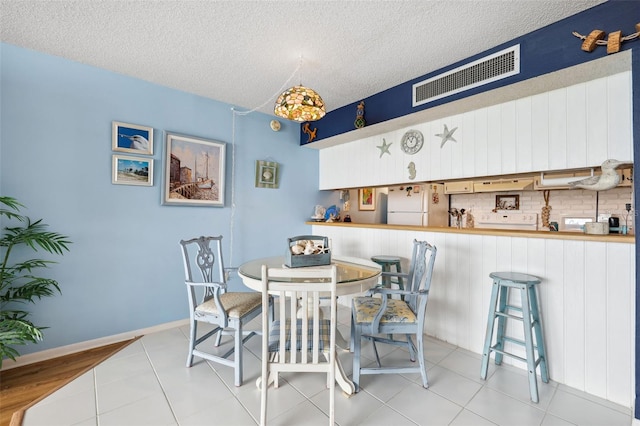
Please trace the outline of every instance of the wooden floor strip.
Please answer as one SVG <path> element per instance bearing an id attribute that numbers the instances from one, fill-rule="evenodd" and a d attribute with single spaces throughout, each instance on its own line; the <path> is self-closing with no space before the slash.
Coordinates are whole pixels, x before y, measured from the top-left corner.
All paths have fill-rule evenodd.
<path id="1" fill-rule="evenodd" d="M 73 380 L 91 369 L 139 338 L 129 340 L 107 345 L 72 354 L 11 369 L 0 372 L 0 426 L 21 426 L 25 410 Z"/>

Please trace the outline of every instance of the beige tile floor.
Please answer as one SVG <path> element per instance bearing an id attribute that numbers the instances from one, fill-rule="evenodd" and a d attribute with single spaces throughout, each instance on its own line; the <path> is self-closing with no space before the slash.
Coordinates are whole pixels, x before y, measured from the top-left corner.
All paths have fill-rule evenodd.
<path id="1" fill-rule="evenodd" d="M 83 425 L 116 426 L 159 425 L 256 425 L 260 409 L 260 392 L 254 382 L 260 374 L 260 338 L 252 338 L 246 345 L 243 387 L 234 387 L 232 368 L 197 359 L 191 368 L 185 368 L 188 326 L 148 334 L 29 409 L 25 415 L 23 426 Z M 554 382 L 540 383 L 540 403 L 530 402 L 527 377 L 523 370 L 509 366 L 491 365 L 487 381 L 479 379 L 480 355 L 428 337 L 425 346 L 430 388 L 421 388 L 419 375 L 379 375 L 362 377 L 360 393 L 349 397 L 336 392 L 336 422 L 340 425 L 546 425 L 632 425 L 631 410 Z M 323 374 L 285 374 L 280 387 L 269 392 L 269 425 L 326 425 L 329 402 Z M 388 348 L 381 354 L 387 362 L 406 359 L 407 354 L 401 348 Z M 340 306 L 340 332 L 348 337 L 349 311 Z M 351 353 L 341 350 L 339 356 L 347 373 L 351 373 Z M 365 346 L 362 353 L 372 356 L 372 351 Z M 259 321 L 250 326 L 259 330 Z"/>

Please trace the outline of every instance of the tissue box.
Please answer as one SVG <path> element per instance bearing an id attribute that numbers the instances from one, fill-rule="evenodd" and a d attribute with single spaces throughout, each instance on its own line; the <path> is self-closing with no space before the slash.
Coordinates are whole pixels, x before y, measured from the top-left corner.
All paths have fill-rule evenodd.
<path id="1" fill-rule="evenodd" d="M 312 266 L 331 265 L 331 254 L 328 245 L 328 238 L 323 236 L 304 235 L 288 238 L 288 244 L 285 256 L 285 265 L 292 268 Z M 306 246 L 306 242 L 311 241 L 315 248 L 320 248 L 319 252 L 315 254 L 294 254 L 292 251 L 292 247 L 298 245 Z"/>

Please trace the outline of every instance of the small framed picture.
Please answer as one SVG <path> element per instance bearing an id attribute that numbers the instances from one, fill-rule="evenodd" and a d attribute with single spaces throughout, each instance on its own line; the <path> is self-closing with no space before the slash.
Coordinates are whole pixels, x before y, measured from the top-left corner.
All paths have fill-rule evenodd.
<path id="1" fill-rule="evenodd" d="M 153 159 L 147 158 L 114 154 L 112 160 L 112 184 L 148 186 L 153 186 Z"/>
<path id="2" fill-rule="evenodd" d="M 113 121 L 112 124 L 112 150 L 116 151 L 132 153 L 144 155 L 153 155 L 153 128 L 150 127 Z"/>
<path id="3" fill-rule="evenodd" d="M 278 173 L 279 165 L 277 162 L 270 161 L 266 161 L 258 160 L 256 163 L 256 177 L 255 186 L 262 188 L 278 188 L 279 184 L 279 171 Z"/>
<path id="4" fill-rule="evenodd" d="M 166 145 L 164 153 L 164 172 L 162 205 L 180 205 L 224 207 L 225 187 L 225 172 L 226 144 L 223 142 L 166 132 Z"/>
<path id="5" fill-rule="evenodd" d="M 376 199 L 375 188 L 360 188 L 358 191 L 358 204 L 359 210 L 368 211 L 372 211 L 376 209 Z"/>
<path id="6" fill-rule="evenodd" d="M 496 206 L 495 206 L 497 210 L 519 210 L 519 195 L 496 195 Z"/>

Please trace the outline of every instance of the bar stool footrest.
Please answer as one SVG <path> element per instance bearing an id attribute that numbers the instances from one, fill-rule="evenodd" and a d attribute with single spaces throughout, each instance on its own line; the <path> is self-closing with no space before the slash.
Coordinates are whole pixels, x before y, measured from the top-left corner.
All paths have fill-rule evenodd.
<path id="1" fill-rule="evenodd" d="M 511 357 L 519 360 L 525 363 L 529 363 L 528 362 L 527 358 L 524 358 L 520 356 L 514 354 L 497 348 L 497 345 L 495 345 L 490 348 L 489 354 L 486 356 L 489 356 L 492 351 L 497 353 Z M 534 360 L 534 364 L 536 368 L 540 363 L 542 361 L 542 357 L 539 357 Z"/>

